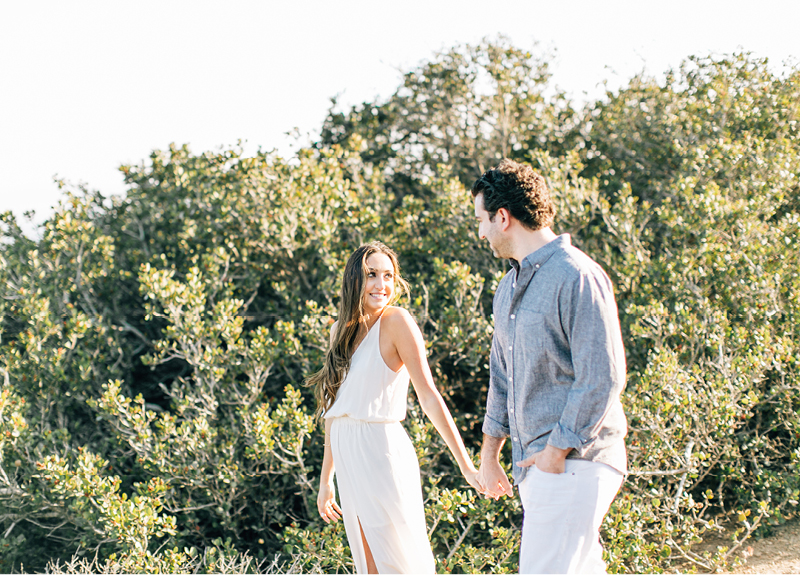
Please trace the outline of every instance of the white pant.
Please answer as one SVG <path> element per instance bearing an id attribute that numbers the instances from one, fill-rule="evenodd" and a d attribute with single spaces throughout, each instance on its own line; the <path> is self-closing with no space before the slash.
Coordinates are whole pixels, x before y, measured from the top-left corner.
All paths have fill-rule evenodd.
<path id="1" fill-rule="evenodd" d="M 606 567 L 602 557 L 602 547 L 599 540 L 599 529 L 608 510 L 622 483 L 623 474 L 605 464 L 581 460 L 569 459 L 565 461 L 565 474 L 546 473 L 533 466 L 519 487 L 519 491 L 524 510 L 520 559 L 520 573 L 606 573 Z"/>

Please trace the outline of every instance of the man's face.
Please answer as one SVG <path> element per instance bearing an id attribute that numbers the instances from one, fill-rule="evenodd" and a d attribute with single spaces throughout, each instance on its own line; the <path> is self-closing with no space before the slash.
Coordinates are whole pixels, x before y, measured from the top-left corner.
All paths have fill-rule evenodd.
<path id="1" fill-rule="evenodd" d="M 496 213 L 493 221 L 490 219 L 489 214 L 484 208 L 483 199 L 483 194 L 479 194 L 474 198 L 475 210 L 475 215 L 479 226 L 478 233 L 480 238 L 487 240 L 495 257 L 502 258 L 507 258 L 511 257 L 509 253 L 508 239 L 500 226 L 500 219 Z"/>

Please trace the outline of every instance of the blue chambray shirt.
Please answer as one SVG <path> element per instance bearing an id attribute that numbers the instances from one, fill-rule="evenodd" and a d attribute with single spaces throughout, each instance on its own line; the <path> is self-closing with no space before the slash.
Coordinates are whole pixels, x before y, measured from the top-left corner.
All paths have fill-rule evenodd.
<path id="1" fill-rule="evenodd" d="M 627 432 L 627 422 L 620 400 L 626 378 L 626 364 L 617 308 L 610 279 L 598 264 L 572 245 L 568 234 L 563 234 L 526 257 L 521 263 L 510 260 L 513 267 L 502 279 L 494 296 L 493 309 L 495 325 L 490 358 L 490 383 L 483 432 L 492 437 L 511 437 L 514 481 L 520 483 L 528 472 L 516 463 L 544 449 L 547 443 L 562 449 L 573 448 L 567 457 L 602 462 L 626 474 L 627 460 L 624 439 Z"/>

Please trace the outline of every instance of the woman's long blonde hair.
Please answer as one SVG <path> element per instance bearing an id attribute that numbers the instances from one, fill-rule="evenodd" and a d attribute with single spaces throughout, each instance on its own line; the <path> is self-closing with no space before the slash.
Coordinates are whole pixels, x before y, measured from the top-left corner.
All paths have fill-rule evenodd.
<path id="1" fill-rule="evenodd" d="M 350 256 L 344 270 L 338 310 L 338 320 L 332 338 L 331 344 L 326 354 L 323 368 L 307 379 L 307 384 L 314 387 L 317 404 L 316 416 L 321 417 L 332 405 L 339 389 L 349 369 L 360 327 L 364 322 L 364 299 L 368 269 L 367 260 L 372 254 L 379 253 L 385 254 L 391 260 L 394 272 L 394 287 L 392 298 L 387 305 L 391 305 L 408 292 L 408 284 L 401 276 L 397 256 L 393 250 L 380 242 L 377 241 L 362 245 Z"/>

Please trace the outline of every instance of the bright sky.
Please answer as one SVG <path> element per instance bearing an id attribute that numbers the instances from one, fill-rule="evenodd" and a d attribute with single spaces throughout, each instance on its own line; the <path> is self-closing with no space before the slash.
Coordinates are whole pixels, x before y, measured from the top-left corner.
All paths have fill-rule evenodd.
<path id="1" fill-rule="evenodd" d="M 246 140 L 246 150 L 275 149 L 287 156 L 297 143 L 285 134 L 297 128 L 304 143 L 316 134 L 335 95 L 344 106 L 389 96 L 400 83 L 401 73 L 457 43 L 477 43 L 484 37 L 505 34 L 520 48 L 554 50 L 553 81 L 579 99 L 600 97 L 603 79 L 616 88 L 643 68 L 657 76 L 689 55 L 726 54 L 743 48 L 778 65 L 800 57 L 800 1 L 674 0 L 670 2 L 547 0 L 405 0 L 399 1 L 368 0 L 230 0 L 226 2 L 157 0 L 47 1 L 4 1 L 0 7 L 0 212 L 36 210 L 38 222 L 47 216 L 61 195 L 52 178 L 85 183 L 107 195 L 125 193 L 118 165 L 144 161 L 152 150 L 188 142 L 195 153 Z"/>

